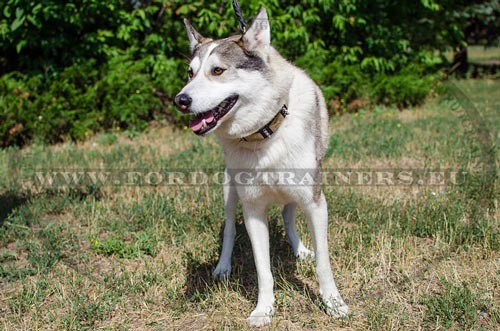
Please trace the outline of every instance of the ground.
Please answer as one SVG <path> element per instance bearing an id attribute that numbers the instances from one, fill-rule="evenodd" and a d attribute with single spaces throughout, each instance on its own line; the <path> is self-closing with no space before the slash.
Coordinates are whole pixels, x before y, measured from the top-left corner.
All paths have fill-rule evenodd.
<path id="1" fill-rule="evenodd" d="M 82 144 L 67 143 L 55 146 L 33 145 L 21 150 L 9 149 L 0 152 L 0 325 L 7 330 L 247 330 L 246 319 L 257 301 L 256 275 L 248 238 L 239 212 L 232 275 L 227 282 L 212 281 L 211 274 L 220 252 L 223 222 L 222 189 L 219 185 L 150 185 L 154 180 L 137 185 L 83 183 L 73 188 L 43 186 L 31 180 L 36 172 L 49 169 L 109 169 L 144 173 L 172 169 L 220 169 L 223 165 L 220 149 L 214 137 L 200 139 L 187 130 L 153 128 L 143 135 L 115 132 L 99 135 Z M 436 169 L 468 170 L 468 174 L 456 182 L 449 180 L 443 185 L 401 185 L 347 185 L 327 184 L 324 188 L 329 207 L 329 240 L 332 268 L 341 293 L 353 312 L 341 321 L 329 317 L 321 307 L 312 261 L 296 261 L 285 237 L 283 224 L 278 207 L 270 209 L 271 253 L 275 282 L 276 312 L 269 330 L 496 330 L 500 327 L 500 230 L 497 175 L 500 117 L 499 80 L 465 80 L 447 83 L 420 107 L 402 110 L 380 108 L 332 117 L 330 147 L 323 165 L 324 169 L 419 170 L 423 178 Z M 310 242 L 303 215 L 298 213 L 298 229 L 310 247 Z M 466 97 L 455 94 L 449 86 L 457 86 Z"/>

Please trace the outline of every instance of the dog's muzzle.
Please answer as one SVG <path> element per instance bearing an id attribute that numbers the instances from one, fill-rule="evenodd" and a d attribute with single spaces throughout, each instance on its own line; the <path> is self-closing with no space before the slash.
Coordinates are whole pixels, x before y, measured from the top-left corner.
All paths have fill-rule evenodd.
<path id="1" fill-rule="evenodd" d="M 238 100 L 238 95 L 232 95 L 221 102 L 215 107 L 205 112 L 200 113 L 196 114 L 194 118 L 189 121 L 189 127 L 195 134 L 199 135 L 203 135 L 207 133 L 216 127 L 219 120 L 221 120 L 234 106 Z"/>

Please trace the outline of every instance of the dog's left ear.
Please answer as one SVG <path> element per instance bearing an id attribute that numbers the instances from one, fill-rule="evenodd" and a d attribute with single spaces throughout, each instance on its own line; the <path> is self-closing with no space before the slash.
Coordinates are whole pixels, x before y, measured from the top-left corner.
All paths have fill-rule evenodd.
<path id="1" fill-rule="evenodd" d="M 270 27 L 267 12 L 265 8 L 261 7 L 258 13 L 249 29 L 245 32 L 241 39 L 241 41 L 246 49 L 250 51 L 255 51 L 260 49 L 265 51 L 270 45 L 270 41 L 271 37 L 270 32 Z"/>
<path id="2" fill-rule="evenodd" d="M 190 48 L 192 53 L 193 52 L 197 45 L 205 41 L 207 38 L 204 37 L 199 33 L 196 30 L 187 19 L 184 19 L 184 23 L 186 27 L 187 32 L 190 43 Z"/>

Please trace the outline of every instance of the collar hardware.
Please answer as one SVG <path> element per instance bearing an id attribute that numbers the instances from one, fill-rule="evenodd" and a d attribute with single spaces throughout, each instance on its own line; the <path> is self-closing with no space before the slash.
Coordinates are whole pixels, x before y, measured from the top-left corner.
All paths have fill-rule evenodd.
<path id="1" fill-rule="evenodd" d="M 250 142 L 261 141 L 266 139 L 272 136 L 278 129 L 285 117 L 289 115 L 288 109 L 286 105 L 283 105 L 279 112 L 274 116 L 272 120 L 263 127 L 256 132 L 248 136 L 240 138 L 241 141 Z"/>

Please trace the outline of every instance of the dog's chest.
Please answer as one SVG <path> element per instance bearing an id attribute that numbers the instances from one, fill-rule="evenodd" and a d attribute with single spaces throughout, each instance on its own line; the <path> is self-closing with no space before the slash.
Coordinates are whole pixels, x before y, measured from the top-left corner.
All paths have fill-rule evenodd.
<path id="1" fill-rule="evenodd" d="M 317 172 L 318 167 L 313 144 L 313 140 L 305 136 L 299 136 L 282 135 L 263 148 L 252 150 L 235 146 L 224 146 L 226 166 L 237 188 L 238 194 L 242 200 L 251 201 L 259 200 L 271 204 L 285 204 L 291 201 L 297 201 L 297 195 L 306 197 L 310 195 L 311 188 L 310 184 Z"/>
<path id="2" fill-rule="evenodd" d="M 279 136 L 270 138 L 272 140 L 255 148 L 247 148 L 249 147 L 236 144 L 223 144 L 226 166 L 227 168 L 232 169 L 251 170 L 258 169 L 265 170 L 288 169 L 316 168 L 317 166 L 313 137 L 306 135 L 300 134 L 300 130 L 295 130 L 295 135 L 286 134 L 291 130 L 283 128 L 283 132 Z M 246 142 L 241 142 L 241 144 L 246 144 Z"/>

